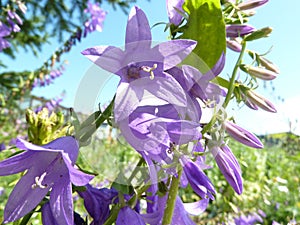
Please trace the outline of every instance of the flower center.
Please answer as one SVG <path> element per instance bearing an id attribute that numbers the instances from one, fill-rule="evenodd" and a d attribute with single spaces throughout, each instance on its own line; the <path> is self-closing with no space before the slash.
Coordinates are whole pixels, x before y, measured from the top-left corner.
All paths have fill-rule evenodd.
<path id="1" fill-rule="evenodd" d="M 157 68 L 157 64 L 153 64 L 153 66 L 151 67 L 147 66 L 143 66 L 139 67 L 135 65 L 129 65 L 127 71 L 127 76 L 128 80 L 137 79 L 141 77 L 140 75 L 140 71 L 144 71 L 145 72 L 150 73 L 150 79 L 153 80 L 154 78 L 154 73 L 153 71 Z"/>

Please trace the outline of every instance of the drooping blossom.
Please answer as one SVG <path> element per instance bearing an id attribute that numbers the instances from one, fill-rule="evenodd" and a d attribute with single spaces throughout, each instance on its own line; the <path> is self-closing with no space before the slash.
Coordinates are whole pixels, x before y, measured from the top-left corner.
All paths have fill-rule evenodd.
<path id="1" fill-rule="evenodd" d="M 138 213 L 132 209 L 128 206 L 124 206 L 126 207 L 121 208 L 118 215 L 116 222 L 116 225 L 146 225 L 145 221 L 144 221 L 142 216 Z"/>
<path id="2" fill-rule="evenodd" d="M 214 200 L 214 198 L 215 190 L 213 185 L 209 179 L 202 170 L 199 165 L 196 164 L 196 163 L 184 156 L 181 156 L 180 160 L 179 160 L 183 168 L 184 173 L 192 188 L 202 199 L 208 198 Z"/>
<path id="3" fill-rule="evenodd" d="M 227 145 L 223 144 L 219 146 L 219 145 L 215 143 L 211 143 L 210 142 L 209 147 L 221 172 L 224 176 L 225 178 L 235 191 L 236 193 L 241 194 L 243 190 L 243 186 L 240 166 L 236 158 L 230 149 Z"/>
<path id="4" fill-rule="evenodd" d="M 179 25 L 182 20 L 183 16 L 179 12 L 184 13 L 182 8 L 184 1 L 185 0 L 166 0 L 167 12 L 169 20 L 169 22 L 177 26 Z"/>
<path id="5" fill-rule="evenodd" d="M 263 144 L 261 142 L 255 135 L 239 126 L 236 124 L 230 121 L 225 121 L 224 123 L 226 131 L 230 136 L 241 143 L 254 148 L 263 148 Z"/>
<path id="6" fill-rule="evenodd" d="M 112 202 L 113 198 L 117 196 L 119 194 L 114 189 L 110 189 L 104 188 L 99 189 L 95 188 L 88 184 L 85 191 L 78 191 L 79 196 L 83 198 L 84 200 L 84 205 L 87 211 L 93 219 L 92 224 L 95 225 L 100 225 L 104 223 L 108 217 L 110 212 L 110 208 L 109 207 Z"/>
<path id="7" fill-rule="evenodd" d="M 161 43 L 153 47 L 151 45 L 152 40 L 149 23 L 146 16 L 142 10 L 137 7 L 133 7 L 129 15 L 126 29 L 125 50 L 112 46 L 101 46 L 85 49 L 82 53 L 97 65 L 102 68 L 119 76 L 120 80 L 116 95 L 114 112 L 115 114 L 115 121 L 118 122 L 129 116 L 135 108 L 137 108 L 146 91 L 158 98 L 164 100 L 169 103 L 184 107 L 186 106 L 185 92 L 175 79 L 164 71 L 175 66 L 183 60 L 193 49 L 196 45 L 196 42 L 191 40 L 173 40 Z"/>
<path id="8" fill-rule="evenodd" d="M 5 176 L 18 173 L 23 171 L 27 171 L 23 177 L 18 182 L 10 195 L 4 211 L 4 223 L 11 222 L 21 218 L 35 208 L 50 191 L 50 198 L 49 203 L 53 217 L 57 224 L 64 225 L 73 224 L 73 209 L 72 184 L 79 186 L 84 186 L 94 177 L 78 170 L 73 166 L 77 158 L 79 149 L 78 143 L 72 136 L 65 136 L 57 139 L 43 146 L 38 146 L 21 139 L 17 139 L 16 146 L 25 151 L 19 154 L 0 162 L 0 176 Z"/>
<path id="9" fill-rule="evenodd" d="M 90 14 L 90 18 L 84 23 L 85 30 L 84 28 L 84 35 L 85 37 L 87 33 L 90 33 L 96 30 L 100 32 L 102 32 L 103 25 L 107 12 L 100 8 L 99 3 L 91 3 L 90 1 L 86 4 L 88 5 L 86 9 L 83 11 L 87 14 Z"/>

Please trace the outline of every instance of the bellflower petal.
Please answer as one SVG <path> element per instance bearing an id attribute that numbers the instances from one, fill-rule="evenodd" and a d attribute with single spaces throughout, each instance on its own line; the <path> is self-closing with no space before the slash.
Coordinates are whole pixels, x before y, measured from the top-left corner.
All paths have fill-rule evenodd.
<path id="1" fill-rule="evenodd" d="M 148 20 L 145 14 L 141 9 L 136 6 L 134 6 L 131 10 L 128 17 L 128 21 L 126 29 L 126 36 L 125 41 L 126 45 L 133 42 L 146 41 L 151 41 L 152 37 L 150 28 Z M 150 44 L 152 43 L 150 42 L 145 42 Z M 150 47 L 150 46 L 151 45 L 147 46 Z"/>
<path id="2" fill-rule="evenodd" d="M 124 52 L 119 48 L 111 46 L 97 46 L 95 47 L 89 48 L 81 52 L 86 57 L 100 67 L 110 72 L 115 73 L 119 71 L 123 66 L 122 65 L 122 61 L 124 56 Z"/>
<path id="3" fill-rule="evenodd" d="M 172 23 L 177 26 L 179 25 L 183 17 L 178 11 L 179 11 L 183 12 L 182 8 L 184 1 L 185 0 L 166 0 L 167 7 L 167 11 L 170 24 L 171 23 Z"/>
<path id="4" fill-rule="evenodd" d="M 53 216 L 49 202 L 48 202 L 44 204 L 41 210 L 42 212 L 42 221 L 43 225 L 59 225 Z"/>
<path id="5" fill-rule="evenodd" d="M 50 205 L 53 216 L 59 225 L 66 225 L 73 224 L 74 219 L 73 212 L 73 203 L 72 192 L 71 183 L 67 182 L 61 182 L 63 183 L 56 184 L 50 194 Z"/>
<path id="6" fill-rule="evenodd" d="M 240 167 L 235 157 L 231 151 L 228 146 L 224 145 L 219 147 L 218 146 L 214 146 L 210 149 L 220 170 L 228 182 L 232 187 L 235 191 L 236 193 L 241 194 L 243 190 L 241 171 Z"/>
<path id="7" fill-rule="evenodd" d="M 191 218 L 190 219 L 189 215 L 185 209 L 181 199 L 179 196 L 177 196 L 174 209 L 171 225 L 195 225 L 195 224 Z M 163 214 L 165 207 L 168 194 L 164 195 L 166 196 L 160 197 L 158 199 L 158 211 L 162 212 L 161 213 L 161 219 L 163 216 Z M 163 224 L 161 222 L 163 221 L 160 221 L 159 225 Z"/>
<path id="8" fill-rule="evenodd" d="M 198 216 L 204 212 L 207 208 L 209 203 L 209 198 L 205 198 L 196 202 L 188 203 L 183 203 L 185 210 L 191 215 Z"/>
<path id="9" fill-rule="evenodd" d="M 105 188 L 99 189 L 95 188 L 88 184 L 87 186 L 86 184 L 86 190 L 78 193 L 84 200 L 84 205 L 86 209 L 90 215 L 93 219 L 92 225 L 93 224 L 97 225 L 99 224 L 103 224 L 108 217 L 110 211 L 109 206 L 111 203 L 114 197 L 118 195 L 117 191 L 113 189 L 109 189 Z"/>
<path id="10" fill-rule="evenodd" d="M 31 210 L 35 208 L 48 192 L 51 186 L 43 188 L 32 188 L 32 186 L 35 182 L 35 176 L 39 171 L 35 168 L 33 168 L 28 170 L 28 171 L 19 181 L 14 188 L 9 197 L 4 210 L 4 223 L 11 222 L 21 218 L 31 211 Z"/>
<path id="11" fill-rule="evenodd" d="M 225 124 L 225 128 L 228 134 L 241 143 L 254 148 L 263 148 L 263 144 L 261 142 L 255 135 L 248 131 L 231 122 L 232 121 L 227 121 L 223 124 Z"/>
<path id="12" fill-rule="evenodd" d="M 185 40 L 179 39 L 177 40 L 173 40 L 166 42 L 161 43 L 157 45 L 153 48 L 153 50 L 158 52 L 162 55 L 164 59 L 163 60 L 164 65 L 163 70 L 167 70 L 175 66 L 181 62 L 183 61 L 183 59 L 187 57 L 197 45 L 197 42 L 192 40 Z"/>
<path id="13" fill-rule="evenodd" d="M 1 162 L 0 163 L 0 176 L 5 176 L 21 172 L 31 167 L 32 167 L 34 160 L 31 158 L 36 156 L 33 153 L 29 152 L 24 152 L 13 157 L 9 158 L 6 159 Z M 22 160 L 22 163 L 20 163 L 20 160 Z"/>
<path id="14" fill-rule="evenodd" d="M 209 179 L 201 169 L 196 163 L 188 159 L 184 156 L 180 157 L 180 162 L 183 167 L 184 172 L 191 186 L 196 193 L 203 199 L 208 197 L 209 198 L 213 200 L 214 200 L 213 194 L 215 194 L 215 190 L 213 185 L 210 181 Z"/>
<path id="15" fill-rule="evenodd" d="M 85 185 L 94 177 L 75 170 L 73 166 L 77 158 L 79 149 L 78 142 L 71 136 L 59 138 L 43 146 L 38 146 L 21 139 L 17 139 L 16 146 L 26 151 L 1 162 L 0 163 L 0 175 L 4 175 L 21 172 L 28 169 L 26 174 L 22 177 L 15 187 L 10 196 L 4 211 L 4 221 L 9 222 L 16 220 L 24 216 L 37 206 L 41 200 L 45 197 L 49 190 L 51 190 L 50 197 L 50 205 L 53 216 L 58 224 L 73 224 L 73 203 L 71 185 L 71 181 L 76 185 Z M 12 169 L 12 166 L 18 167 L 21 169 Z"/>
<path id="16" fill-rule="evenodd" d="M 120 210 L 116 221 L 116 225 L 146 225 L 146 224 L 141 216 L 135 211 L 130 208 L 131 207 L 125 206 Z"/>

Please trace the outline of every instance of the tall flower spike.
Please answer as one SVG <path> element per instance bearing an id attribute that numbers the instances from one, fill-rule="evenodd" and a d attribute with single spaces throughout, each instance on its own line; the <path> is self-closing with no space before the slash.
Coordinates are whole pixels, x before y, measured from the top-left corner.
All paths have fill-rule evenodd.
<path id="1" fill-rule="evenodd" d="M 138 106 L 143 96 L 145 90 L 158 98 L 178 106 L 186 107 L 186 99 L 184 90 L 175 79 L 164 71 L 173 67 L 179 63 L 188 55 L 192 52 L 196 45 L 196 42 L 191 40 L 173 40 L 161 43 L 151 48 L 151 40 L 152 40 L 150 28 L 147 18 L 143 11 L 137 7 L 133 7 L 129 15 L 126 29 L 125 46 L 125 50 L 112 46 L 100 46 L 87 49 L 81 53 L 102 68 L 119 76 L 120 78 L 120 83 L 117 90 L 115 102 L 115 121 L 118 122 L 128 117 L 131 112 Z M 151 73 L 144 68 L 155 68 Z"/>
<path id="2" fill-rule="evenodd" d="M 57 224 L 64 225 L 73 224 L 73 211 L 72 188 L 72 184 L 79 186 L 86 185 L 93 177 L 74 168 L 74 164 L 77 158 L 79 149 L 77 141 L 72 136 L 65 136 L 57 139 L 43 146 L 38 146 L 21 139 L 17 139 L 16 146 L 25 151 L 22 153 L 0 162 L 0 176 L 5 176 L 18 173 L 27 170 L 26 174 L 18 182 L 10 195 L 4 211 L 4 223 L 11 222 L 23 217 L 38 205 L 50 190 L 50 200 L 49 202 L 52 214 Z"/>
<path id="3" fill-rule="evenodd" d="M 226 130 L 229 135 L 241 143 L 254 148 L 263 148 L 263 144 L 261 142 L 255 135 L 248 131 L 240 127 L 234 123 L 230 121 L 226 121 L 224 122 L 225 128 Z"/>

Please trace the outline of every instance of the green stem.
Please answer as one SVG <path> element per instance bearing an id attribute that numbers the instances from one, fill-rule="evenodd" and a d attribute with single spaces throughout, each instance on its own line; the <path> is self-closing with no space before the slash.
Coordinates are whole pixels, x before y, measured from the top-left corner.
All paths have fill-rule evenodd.
<path id="1" fill-rule="evenodd" d="M 111 225 L 116 221 L 118 214 L 120 210 L 120 206 L 118 205 L 116 205 L 112 207 L 110 216 L 107 219 L 103 225 Z"/>
<path id="2" fill-rule="evenodd" d="M 223 104 L 223 106 L 225 109 L 230 101 L 232 95 L 234 91 L 235 85 L 234 85 L 238 71 L 240 65 L 242 61 L 243 56 L 246 49 L 246 41 L 242 41 L 242 48 L 240 54 L 233 71 L 230 81 L 227 94 L 225 100 Z"/>
<path id="3" fill-rule="evenodd" d="M 177 179 L 174 175 L 172 178 L 171 185 L 169 191 L 168 197 L 165 209 L 163 218 L 162 225 L 170 225 L 172 221 L 173 213 L 175 206 L 177 196 L 178 192 L 179 182 L 180 184 L 180 179 L 182 171 L 182 167 L 180 167 L 178 171 L 178 175 Z"/>
<path id="4" fill-rule="evenodd" d="M 128 179 L 128 183 L 132 183 L 131 182 L 135 176 L 140 170 L 139 170 L 141 165 L 143 164 L 145 160 L 141 157 L 139 161 L 135 167 L 134 171 L 133 171 Z"/>

